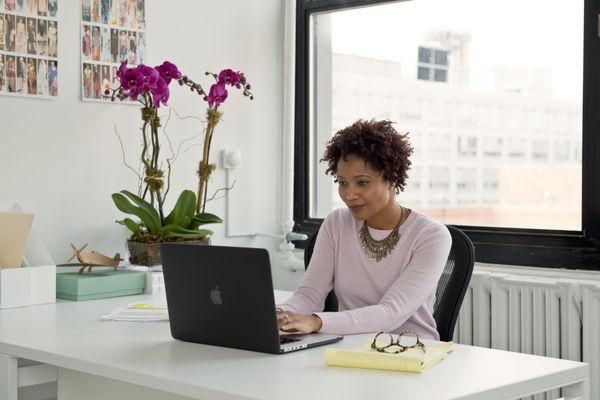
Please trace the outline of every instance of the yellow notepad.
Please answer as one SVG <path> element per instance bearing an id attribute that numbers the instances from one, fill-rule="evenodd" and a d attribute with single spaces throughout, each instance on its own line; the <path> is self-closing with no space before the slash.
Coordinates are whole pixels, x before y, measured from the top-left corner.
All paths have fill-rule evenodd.
<path id="1" fill-rule="evenodd" d="M 355 349 L 327 349 L 325 353 L 326 365 L 335 366 L 389 370 L 411 372 L 415 372 L 419 373 L 436 364 L 440 361 L 446 358 L 453 348 L 453 342 L 444 342 L 432 344 L 426 346 L 426 352 L 420 349 L 409 349 L 402 353 L 396 354 L 380 353 L 370 348 L 371 340 L 364 345 Z"/>

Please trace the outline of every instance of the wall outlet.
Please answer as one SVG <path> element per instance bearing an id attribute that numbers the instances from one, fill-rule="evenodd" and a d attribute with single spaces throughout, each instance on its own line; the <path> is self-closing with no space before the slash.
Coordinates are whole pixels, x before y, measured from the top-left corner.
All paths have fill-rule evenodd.
<path id="1" fill-rule="evenodd" d="M 222 167 L 225 169 L 233 169 L 238 168 L 241 164 L 242 158 L 240 150 L 224 149 L 221 152 Z"/>

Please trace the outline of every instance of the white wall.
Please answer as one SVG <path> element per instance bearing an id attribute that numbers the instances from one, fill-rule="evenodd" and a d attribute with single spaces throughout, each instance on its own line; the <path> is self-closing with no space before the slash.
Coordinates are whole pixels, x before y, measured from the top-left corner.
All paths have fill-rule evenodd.
<path id="1" fill-rule="evenodd" d="M 79 1 L 63 0 L 59 12 L 59 99 L 51 101 L 0 96 L 0 200 L 16 200 L 25 209 L 36 213 L 36 228 L 45 241 L 56 263 L 63 263 L 70 256 L 69 243 L 89 243 L 90 247 L 105 253 L 124 252 L 127 232 L 113 221 L 122 217 L 111 201 L 110 194 L 124 188 L 136 190 L 136 177 L 122 164 L 120 147 L 114 132 L 115 123 L 124 141 L 129 160 L 133 163 L 139 148 L 139 111 L 134 106 L 82 102 L 80 98 Z M 222 1 L 147 0 L 147 64 L 155 65 L 167 59 L 175 63 L 189 76 L 204 83 L 207 90 L 211 82 L 203 75 L 206 70 L 217 71 L 227 66 L 245 72 L 255 96 L 255 101 L 249 101 L 238 93 L 230 93 L 230 98 L 222 108 L 224 116 L 216 131 L 211 152 L 212 160 L 216 162 L 221 148 L 236 148 L 242 151 L 243 168 L 236 172 L 237 183 L 232 195 L 231 230 L 235 233 L 254 231 L 279 234 L 278 196 L 282 119 L 283 5 L 280 0 Z M 276 287 L 292 288 L 301 276 L 284 271 L 278 263 L 277 239 L 259 237 L 251 239 L 225 239 L 223 225 L 215 225 L 213 243 L 267 247 L 271 250 Z M 197 187 L 195 173 L 200 151 L 199 146 L 188 152 L 175 163 L 173 185 L 169 200 L 172 205 L 181 189 Z M 179 114 L 202 116 L 206 106 L 200 97 L 178 87 L 172 87 L 170 104 Z M 174 118 L 168 129 L 174 143 L 198 133 L 198 125 L 194 120 L 178 121 Z M 214 175 L 209 191 L 225 186 L 225 173 L 219 168 Z M 224 217 L 225 204 L 223 199 L 210 202 L 208 210 Z M 169 147 L 163 142 L 163 152 Z"/>

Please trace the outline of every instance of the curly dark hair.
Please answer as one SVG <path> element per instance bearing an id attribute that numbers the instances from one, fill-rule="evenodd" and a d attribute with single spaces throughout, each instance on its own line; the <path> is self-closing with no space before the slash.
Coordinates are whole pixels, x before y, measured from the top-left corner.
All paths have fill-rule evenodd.
<path id="1" fill-rule="evenodd" d="M 336 175 L 338 160 L 343 157 L 345 161 L 348 155 L 355 155 L 363 159 L 372 168 L 382 173 L 384 180 L 393 183 L 397 193 L 404 190 L 411 163 L 409 159 L 413 151 L 408 139 L 408 134 L 400 134 L 392 127 L 393 122 L 386 120 L 377 121 L 373 120 L 368 121 L 360 120 L 337 132 L 328 143 L 322 160 L 328 163 L 327 174 Z"/>

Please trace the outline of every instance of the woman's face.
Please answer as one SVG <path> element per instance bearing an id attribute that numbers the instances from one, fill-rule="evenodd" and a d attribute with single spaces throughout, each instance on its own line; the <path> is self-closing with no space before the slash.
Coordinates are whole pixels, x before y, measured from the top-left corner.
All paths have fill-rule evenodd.
<path id="1" fill-rule="evenodd" d="M 361 158 L 355 155 L 348 155 L 345 161 L 343 157 L 339 159 L 337 166 L 337 172 L 338 192 L 341 198 L 349 208 L 355 218 L 359 220 L 367 220 L 382 211 L 395 197 L 393 188 L 391 184 L 384 180 L 381 173 L 373 169 Z"/>

